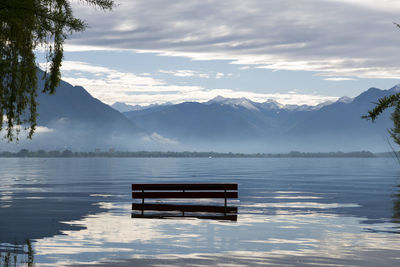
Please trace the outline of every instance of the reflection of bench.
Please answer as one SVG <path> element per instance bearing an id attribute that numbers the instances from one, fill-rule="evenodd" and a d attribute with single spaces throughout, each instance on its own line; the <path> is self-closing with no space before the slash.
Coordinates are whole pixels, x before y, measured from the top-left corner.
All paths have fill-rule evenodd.
<path id="1" fill-rule="evenodd" d="M 132 184 L 132 199 L 141 199 L 142 203 L 132 203 L 132 210 L 141 211 L 141 214 L 132 214 L 132 217 L 137 218 L 154 218 L 177 217 L 191 217 L 213 219 L 237 220 L 237 207 L 231 207 L 227 206 L 227 199 L 238 198 L 238 184 Z M 187 205 L 185 204 L 180 205 L 174 204 L 160 204 L 156 203 L 146 204 L 144 202 L 145 199 L 224 199 L 224 206 Z M 178 215 L 174 214 L 144 214 L 144 211 L 178 211 L 182 213 Z M 223 214 L 223 216 L 219 215 L 210 215 L 210 213 L 215 214 Z"/>

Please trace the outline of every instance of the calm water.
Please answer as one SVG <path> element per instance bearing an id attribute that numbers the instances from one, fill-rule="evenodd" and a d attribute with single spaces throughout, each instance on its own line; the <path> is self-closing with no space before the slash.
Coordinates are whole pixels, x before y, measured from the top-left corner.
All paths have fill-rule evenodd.
<path id="1" fill-rule="evenodd" d="M 32 260 L 36 266 L 62 266 L 88 264 L 95 266 L 144 266 L 227 265 L 260 266 L 265 264 L 274 265 L 343 265 L 366 266 L 397 265 L 400 261 L 400 231 L 398 222 L 400 217 L 400 166 L 392 158 L 362 159 L 140 159 L 97 158 L 83 159 L 3 159 L 0 163 L 0 266 L 5 266 L 6 253 L 11 251 L 11 256 L 16 255 L 21 266 Z M 131 219 L 130 183 L 184 183 L 188 182 L 239 183 L 239 200 L 228 202 L 239 207 L 238 222 L 194 219 Z M 25 239 L 30 239 L 33 245 L 34 259 L 28 259 Z"/>

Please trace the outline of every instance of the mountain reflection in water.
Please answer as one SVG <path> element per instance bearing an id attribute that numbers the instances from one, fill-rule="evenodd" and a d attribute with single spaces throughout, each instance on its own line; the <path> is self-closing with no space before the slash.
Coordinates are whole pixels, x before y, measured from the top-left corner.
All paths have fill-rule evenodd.
<path id="1" fill-rule="evenodd" d="M 275 264 L 302 265 L 395 265 L 400 247 L 397 234 L 400 209 L 399 187 L 400 177 L 396 162 L 385 159 L 135 159 L 96 158 L 92 159 L 5 159 L 0 162 L 0 175 L 3 183 L 0 187 L 0 244 L 23 244 L 25 238 L 32 238 L 35 255 L 35 266 L 75 266 L 81 264 L 115 266 L 192 265 L 216 265 L 220 263 L 250 265 Z M 197 182 L 226 183 L 233 182 L 239 184 L 239 200 L 231 205 L 238 206 L 237 222 L 188 218 L 167 220 L 131 218 L 130 183 L 178 183 Z"/>

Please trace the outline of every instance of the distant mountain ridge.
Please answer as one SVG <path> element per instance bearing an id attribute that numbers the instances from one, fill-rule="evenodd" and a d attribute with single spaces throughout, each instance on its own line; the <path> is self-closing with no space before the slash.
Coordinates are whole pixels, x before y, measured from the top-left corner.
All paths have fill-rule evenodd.
<path id="1" fill-rule="evenodd" d="M 39 93 L 37 100 L 38 100 L 38 123 L 41 125 L 52 127 L 57 125 L 60 121 L 69 122 L 69 127 L 73 127 L 78 124 L 84 124 L 88 127 L 91 126 L 96 127 L 105 132 L 129 132 L 131 133 L 141 131 L 136 125 L 118 112 L 108 106 L 92 96 L 81 86 L 73 86 L 63 81 L 62 80 L 54 95 Z"/>
<path id="2" fill-rule="evenodd" d="M 112 107 L 112 108 L 122 113 L 125 112 L 133 111 L 137 111 L 147 109 L 156 107 L 160 107 L 172 105 L 171 103 L 157 104 L 153 104 L 145 106 L 139 105 L 132 105 L 121 102 L 116 102 L 110 106 Z"/>
<path id="3" fill-rule="evenodd" d="M 217 103 L 222 105 L 226 105 L 234 107 L 243 107 L 249 109 L 255 110 L 264 109 L 276 110 L 280 109 L 293 110 L 313 110 L 322 108 L 324 106 L 334 103 L 334 101 L 327 101 L 314 106 L 310 105 L 298 105 L 288 104 L 284 105 L 272 99 L 268 99 L 264 102 L 256 102 L 244 97 L 240 98 L 226 98 L 219 95 L 211 99 L 203 104 L 212 104 Z M 174 105 L 168 102 L 161 104 L 153 104 L 145 106 L 141 105 L 132 105 L 121 102 L 116 102 L 110 106 L 118 111 L 122 113 L 133 111 L 143 110 L 152 108 L 157 107 L 164 107 Z M 351 102 L 353 98 L 346 97 L 346 96 L 339 99 L 342 102 Z"/>
<path id="4" fill-rule="evenodd" d="M 14 143 L 0 142 L 0 150 L 4 149 L 12 151 L 21 148 L 50 150 L 55 149 L 60 150 L 69 149 L 77 151 L 93 151 L 97 149 L 107 150 L 111 148 L 125 150 L 146 149 L 146 143 L 157 143 L 150 134 L 128 119 L 124 115 L 93 97 L 82 86 L 74 86 L 62 80 L 53 95 L 43 94 L 41 91 L 44 85 L 42 78 L 44 72 L 38 71 L 38 105 L 37 109 L 38 115 L 37 119 L 38 127 L 36 132 L 31 140 L 26 140 L 23 134 L 20 137 L 20 142 L 17 144 Z"/>
<path id="5" fill-rule="evenodd" d="M 138 110 L 143 109 L 143 106 L 137 105 L 131 105 L 121 102 L 116 102 L 110 106 L 112 107 L 112 108 L 120 112 L 125 112 Z"/>
<path id="6" fill-rule="evenodd" d="M 393 127 L 390 118 L 390 111 L 385 112 L 375 123 L 361 119 L 374 105 L 378 98 L 398 92 L 400 87 L 396 86 L 388 90 L 371 88 L 354 98 L 343 97 L 334 102 L 326 102 L 316 106 L 300 106 L 282 105 L 273 100 L 269 100 L 263 103 L 258 103 L 245 98 L 226 98 L 219 96 L 204 103 L 188 102 L 160 107 L 143 109 L 139 111 L 123 112 L 127 117 L 141 127 L 149 131 L 154 131 L 170 138 L 174 138 L 184 144 L 201 144 L 202 147 L 210 149 L 217 146 L 222 151 L 231 145 L 237 148 L 251 152 L 255 149 L 278 152 L 296 149 L 303 151 L 344 151 L 357 150 L 388 151 L 386 128 Z"/>
<path id="7" fill-rule="evenodd" d="M 321 107 L 334 103 L 331 101 L 327 101 L 314 106 L 308 105 L 292 105 L 288 104 L 284 105 L 272 99 L 268 99 L 264 102 L 256 102 L 243 97 L 241 98 L 227 98 L 220 96 L 218 96 L 204 103 L 209 104 L 218 103 L 224 105 L 228 105 L 234 107 L 241 107 L 253 110 L 259 110 L 257 111 L 266 110 L 295 110 L 300 111 L 320 109 Z"/>
<path id="8" fill-rule="evenodd" d="M 175 104 L 152 105 L 147 107 L 133 106 L 118 103 L 117 107 L 121 108 L 134 109 L 122 113 L 94 98 L 82 87 L 62 81 L 53 96 L 39 93 L 38 98 L 38 129 L 31 142 L 22 137 L 19 145 L 4 142 L 0 143 L 0 149 L 13 151 L 23 148 L 31 149 L 90 151 L 97 149 L 106 150 L 110 149 L 136 151 L 144 150 L 161 151 L 202 151 L 260 153 L 278 153 L 292 151 L 316 152 L 369 150 L 375 152 L 389 151 L 387 128 L 391 128 L 390 110 L 385 112 L 375 123 L 361 119 L 374 105 L 378 98 L 399 92 L 400 86 L 396 86 L 387 91 L 372 87 L 353 99 L 343 97 L 332 103 L 326 102 L 317 106 L 297 105 L 284 105 L 272 100 L 267 100 L 261 104 L 245 98 L 226 98 L 219 96 L 204 103 L 190 102 Z M 39 91 L 43 86 L 43 81 L 39 81 Z"/>

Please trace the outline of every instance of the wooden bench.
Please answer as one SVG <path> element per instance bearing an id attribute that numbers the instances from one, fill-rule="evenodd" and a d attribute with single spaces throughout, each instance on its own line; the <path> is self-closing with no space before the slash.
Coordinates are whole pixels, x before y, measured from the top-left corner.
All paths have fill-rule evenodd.
<path id="1" fill-rule="evenodd" d="M 212 219 L 237 220 L 237 207 L 231 207 L 227 206 L 227 199 L 234 199 L 238 198 L 238 184 L 132 184 L 132 199 L 141 199 L 142 203 L 132 203 L 132 210 L 141 211 L 141 214 L 132 214 L 132 218 L 156 218 L 177 217 L 177 215 L 165 214 L 144 214 L 144 211 L 179 211 L 182 213 L 179 217 L 191 217 Z M 224 206 L 186 205 L 153 203 L 145 204 L 145 199 L 224 199 Z M 204 213 L 222 213 L 224 216 L 212 215 L 204 215 Z M 202 215 L 185 215 L 185 213 L 202 213 Z"/>

